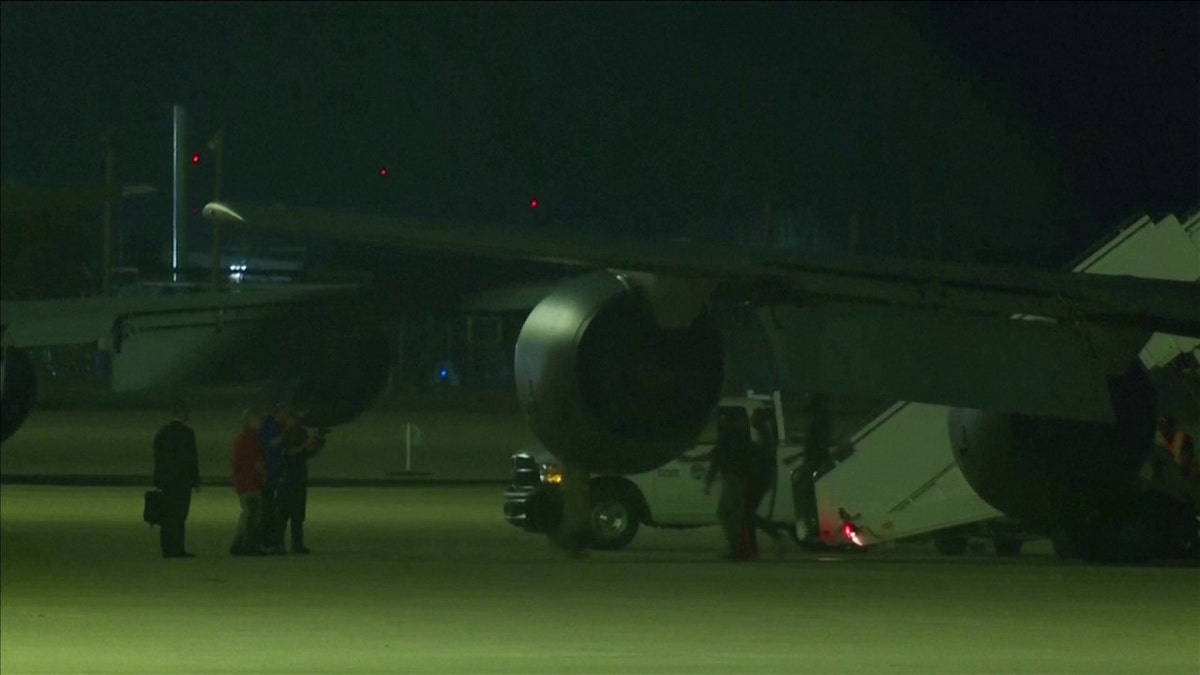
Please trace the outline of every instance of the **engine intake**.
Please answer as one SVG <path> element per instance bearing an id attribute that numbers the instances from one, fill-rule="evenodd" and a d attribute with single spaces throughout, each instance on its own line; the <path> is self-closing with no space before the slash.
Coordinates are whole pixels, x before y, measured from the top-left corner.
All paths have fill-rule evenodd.
<path id="1" fill-rule="evenodd" d="M 642 291 L 624 276 L 605 270 L 566 281 L 534 308 L 524 324 L 516 345 L 515 374 L 519 398 L 534 430 L 546 448 L 565 461 L 578 462 L 597 472 L 636 473 L 659 467 L 691 446 L 708 420 L 719 399 L 723 373 L 723 356 L 720 333 L 710 315 L 704 310 L 684 329 L 660 328 Z"/>

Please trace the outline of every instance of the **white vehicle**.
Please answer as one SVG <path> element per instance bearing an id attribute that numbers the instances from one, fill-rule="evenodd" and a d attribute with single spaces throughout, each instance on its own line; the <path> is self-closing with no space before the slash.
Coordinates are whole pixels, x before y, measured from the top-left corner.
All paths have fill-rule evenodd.
<path id="1" fill-rule="evenodd" d="M 704 479 L 715 440 L 715 418 L 694 448 L 655 470 L 628 476 L 596 473 L 591 480 L 591 523 L 592 547 L 599 549 L 620 550 L 631 542 L 642 524 L 666 528 L 681 528 L 717 525 L 718 488 L 705 494 Z M 505 517 L 512 524 L 531 532 L 553 533 L 561 516 L 561 499 L 558 487 L 562 479 L 558 460 L 537 444 L 513 455 L 513 484 L 505 494 Z M 776 481 L 760 505 L 759 514 L 771 523 L 792 529 L 796 520 L 790 477 L 803 458 L 803 445 L 787 441 L 778 392 L 771 396 L 748 393 L 747 397 L 721 399 L 720 409 L 741 407 L 750 415 L 761 410 L 771 410 L 780 440 L 778 447 Z"/>

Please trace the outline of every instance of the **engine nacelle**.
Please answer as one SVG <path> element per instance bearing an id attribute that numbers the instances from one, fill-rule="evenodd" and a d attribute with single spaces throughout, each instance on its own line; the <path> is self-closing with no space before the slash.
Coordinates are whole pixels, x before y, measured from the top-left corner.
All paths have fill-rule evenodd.
<path id="1" fill-rule="evenodd" d="M 1109 383 L 1117 423 L 1101 424 L 954 408 L 949 415 L 949 428 L 956 461 L 968 483 L 987 503 L 1033 528 L 1051 535 L 1058 549 L 1087 559 L 1117 561 L 1136 561 L 1195 553 L 1196 519 L 1188 503 L 1138 484 L 1137 473 L 1149 454 L 1155 429 L 1155 399 L 1153 386 L 1139 363 Z"/>
<path id="2" fill-rule="evenodd" d="M 525 323 L 516 344 L 515 373 L 518 396 L 535 432 L 546 448 L 565 461 L 577 462 L 596 472 L 637 473 L 659 467 L 693 445 L 719 400 L 723 374 L 723 353 L 719 329 L 706 311 L 701 311 L 687 327 L 674 329 L 660 327 L 642 290 L 626 276 L 604 270 L 566 281 L 534 308 Z"/>
<path id="3" fill-rule="evenodd" d="M 32 411 L 36 402 L 37 388 L 37 376 L 32 360 L 25 350 L 14 347 L 4 347 L 0 368 L 0 435 L 0 442 L 7 441 L 24 422 Z"/>
<path id="4" fill-rule="evenodd" d="M 389 346 L 385 336 L 379 331 L 364 331 L 344 338 L 335 351 L 328 352 L 311 366 L 296 383 L 291 399 L 297 408 L 305 412 L 304 423 L 310 426 L 331 427 L 347 423 L 355 419 L 373 403 L 388 380 L 390 367 Z"/>
<path id="5" fill-rule="evenodd" d="M 368 306 L 344 299 L 335 304 L 316 305 L 298 310 L 281 323 L 278 331 L 269 337 L 274 360 L 271 377 L 279 385 L 278 398 L 289 402 L 304 414 L 305 425 L 317 427 L 332 427 L 352 421 L 372 404 L 388 381 L 391 363 L 391 351 L 388 339 L 376 324 Z"/>

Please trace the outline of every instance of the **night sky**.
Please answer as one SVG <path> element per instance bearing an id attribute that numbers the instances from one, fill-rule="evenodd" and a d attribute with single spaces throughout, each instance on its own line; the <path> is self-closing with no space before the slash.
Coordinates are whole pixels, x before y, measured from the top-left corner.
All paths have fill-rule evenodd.
<path id="1" fill-rule="evenodd" d="M 890 6 L 787 4 L 478 4 L 3 3 L 2 179 L 57 186 L 102 181 L 101 131 L 115 128 L 118 181 L 154 183 L 161 193 L 121 213 L 126 229 L 152 239 L 164 233 L 169 211 L 171 103 L 188 106 L 191 144 L 198 151 L 222 123 L 229 123 L 224 184 L 225 198 L 410 215 L 499 219 L 528 218 L 528 200 L 536 196 L 543 225 L 724 237 L 761 225 L 767 203 L 775 220 L 796 223 L 830 248 L 845 247 L 852 217 L 861 223 L 861 246 L 868 252 L 983 259 L 1014 249 L 1070 253 L 1135 214 L 1182 213 L 1200 204 L 1200 10 L 1196 3 L 981 5 L 960 3 Z M 211 157 L 203 156 L 189 199 L 198 205 L 211 194 Z"/>

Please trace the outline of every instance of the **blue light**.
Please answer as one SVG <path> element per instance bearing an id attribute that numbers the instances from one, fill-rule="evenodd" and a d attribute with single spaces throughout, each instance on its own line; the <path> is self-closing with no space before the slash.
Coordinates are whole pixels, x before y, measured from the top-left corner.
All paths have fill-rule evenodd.
<path id="1" fill-rule="evenodd" d="M 443 380 L 447 378 L 448 376 L 448 370 L 443 368 L 439 371 L 439 375 Z"/>

